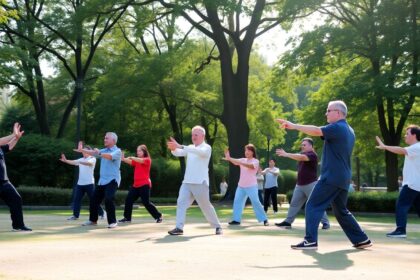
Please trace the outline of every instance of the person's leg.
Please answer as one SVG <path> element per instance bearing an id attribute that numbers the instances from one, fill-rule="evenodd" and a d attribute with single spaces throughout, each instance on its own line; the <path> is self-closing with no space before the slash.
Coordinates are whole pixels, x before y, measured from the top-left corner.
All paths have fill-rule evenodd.
<path id="1" fill-rule="evenodd" d="M 338 222 L 347 236 L 350 241 L 355 244 L 368 240 L 368 236 L 363 231 L 358 223 L 352 214 L 347 208 L 348 191 L 345 189 L 339 189 L 337 194 L 331 203 L 334 214 Z"/>
<path id="2" fill-rule="evenodd" d="M 9 182 L 8 181 L 3 183 L 0 187 L 2 189 L 1 193 L 2 195 L 1 196 L 8 207 L 11 215 L 12 225 L 13 229 L 19 229 L 25 227 L 24 223 L 22 205 L 22 199 L 20 195 L 17 191 L 15 187 Z"/>
<path id="3" fill-rule="evenodd" d="M 270 190 L 268 189 L 264 189 L 264 211 L 267 212 L 270 205 Z"/>
<path id="4" fill-rule="evenodd" d="M 185 224 L 186 216 L 186 212 L 189 207 L 190 207 L 194 200 L 194 198 L 190 190 L 190 184 L 185 184 L 183 183 L 180 188 L 178 197 L 177 201 L 176 218 L 176 228 L 180 229 L 182 230 Z"/>
<path id="5" fill-rule="evenodd" d="M 130 187 L 125 200 L 124 213 L 124 218 L 129 221 L 131 221 L 132 217 L 132 211 L 134 202 L 137 200 L 140 195 L 139 193 L 139 189 L 138 188 Z"/>
<path id="6" fill-rule="evenodd" d="M 420 217 L 420 192 L 418 191 L 417 191 L 415 196 L 416 196 L 415 200 L 414 200 L 413 204 L 416 210 L 418 217 Z"/>
<path id="7" fill-rule="evenodd" d="M 155 220 L 159 219 L 162 215 L 157 209 L 155 205 L 154 204 L 150 202 L 150 188 L 149 186 L 145 186 L 140 188 L 139 189 L 139 194 L 141 198 L 143 204 L 149 213 Z"/>
<path id="8" fill-rule="evenodd" d="M 406 185 L 405 184 L 402 188 L 396 203 L 396 222 L 397 230 L 406 233 L 407 217 L 409 211 L 414 202 L 417 197 L 417 191 L 413 190 Z"/>
<path id="9" fill-rule="evenodd" d="M 92 196 L 91 201 L 90 199 L 89 210 L 90 214 L 89 215 L 89 221 L 96 223 L 98 219 L 98 208 L 103 200 L 105 196 L 105 186 L 102 186 L 98 185 L 95 189 Z"/>
<path id="10" fill-rule="evenodd" d="M 271 193 L 270 193 L 273 206 L 273 210 L 275 214 L 276 213 L 278 212 L 277 193 L 278 188 L 277 187 L 273 187 L 272 189 L 271 187 Z"/>
<path id="11" fill-rule="evenodd" d="M 213 206 L 210 201 L 209 194 L 209 186 L 208 186 L 204 184 L 196 184 L 198 185 L 194 185 L 191 189 L 193 195 L 205 217 L 212 227 L 217 228 L 221 228 L 221 226 L 216 212 Z"/>
<path id="12" fill-rule="evenodd" d="M 250 200 L 255 214 L 258 221 L 259 222 L 267 221 L 267 217 L 265 212 L 258 198 L 258 191 L 257 187 L 251 187 L 249 188 L 244 188 L 245 191 Z"/>
<path id="13" fill-rule="evenodd" d="M 242 187 L 238 186 L 237 186 L 234 199 L 233 206 L 232 220 L 237 222 L 241 222 L 242 214 L 244 208 L 246 203 L 247 197 L 246 191 Z"/>
<path id="14" fill-rule="evenodd" d="M 77 185 L 76 186 L 74 190 L 73 209 L 73 215 L 75 218 L 79 218 L 81 206 L 81 202 L 84 195 L 85 190 L 85 186 Z"/>
<path id="15" fill-rule="evenodd" d="M 117 222 L 116 218 L 115 205 L 115 194 L 117 190 L 118 186 L 118 183 L 114 180 L 105 186 L 105 206 L 107 214 L 107 218 L 108 222 L 109 225 Z"/>
<path id="16" fill-rule="evenodd" d="M 263 197 L 263 190 L 262 189 L 258 189 L 258 197 L 261 204 L 262 206 L 264 204 Z"/>
<path id="17" fill-rule="evenodd" d="M 303 190 L 304 186 L 295 186 L 288 211 L 287 216 L 285 220 L 286 223 L 292 224 L 294 221 L 297 215 L 308 198 Z"/>
<path id="18" fill-rule="evenodd" d="M 321 181 L 318 181 L 311 193 L 307 201 L 305 211 L 305 232 L 306 230 L 305 240 L 309 242 L 317 242 L 318 238 L 318 227 L 321 219 L 324 213 L 326 208 L 331 204 L 331 202 L 340 191 L 337 187 L 328 185 Z"/>

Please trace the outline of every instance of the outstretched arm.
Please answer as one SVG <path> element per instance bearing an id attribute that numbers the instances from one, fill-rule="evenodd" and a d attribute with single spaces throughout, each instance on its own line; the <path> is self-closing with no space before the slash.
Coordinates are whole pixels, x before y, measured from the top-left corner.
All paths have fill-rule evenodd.
<path id="1" fill-rule="evenodd" d="M 376 146 L 377 149 L 386 150 L 393 153 L 401 155 L 407 155 L 407 153 L 406 149 L 403 148 L 398 146 L 389 146 L 384 144 L 381 139 L 377 136 L 376 135 L 376 140 L 378 144 L 378 146 Z"/>
<path id="2" fill-rule="evenodd" d="M 305 125 L 295 124 L 291 122 L 284 119 L 276 119 L 276 121 L 280 124 L 280 128 L 282 128 L 290 130 L 297 130 L 306 134 L 313 136 L 323 136 L 323 133 L 320 127 L 315 126 L 311 125 Z"/>
<path id="3" fill-rule="evenodd" d="M 276 154 L 281 157 L 285 157 L 298 161 L 309 161 L 309 159 L 307 155 L 295 153 L 289 153 L 285 151 L 282 149 L 276 149 Z"/>
<path id="4" fill-rule="evenodd" d="M 233 158 L 230 156 L 230 153 L 228 149 L 226 150 L 225 151 L 225 157 L 224 157 L 221 159 L 230 162 L 235 165 L 241 165 L 251 169 L 254 169 L 255 167 L 254 165 L 249 163 L 243 162 L 239 159 Z"/>
<path id="5" fill-rule="evenodd" d="M 23 136 L 24 132 L 25 131 L 21 131 L 21 126 L 19 123 L 15 123 L 14 126 L 13 133 L 11 137 L 9 137 L 11 136 L 5 137 L 9 139 L 9 142 L 5 143 L 9 145 L 9 150 L 12 150 L 15 146 L 21 137 Z"/>

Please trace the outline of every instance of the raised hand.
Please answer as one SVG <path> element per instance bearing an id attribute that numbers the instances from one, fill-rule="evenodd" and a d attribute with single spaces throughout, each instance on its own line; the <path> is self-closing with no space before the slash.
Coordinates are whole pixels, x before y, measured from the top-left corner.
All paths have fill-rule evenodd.
<path id="1" fill-rule="evenodd" d="M 61 154 L 61 158 L 59 160 L 63 162 L 67 162 L 65 161 L 67 160 L 64 154 Z"/>
<path id="2" fill-rule="evenodd" d="M 286 154 L 286 150 L 285 152 L 284 150 L 280 148 L 281 149 L 276 149 L 276 155 L 283 157 L 286 156 L 287 152 Z"/>
<path id="3" fill-rule="evenodd" d="M 231 158 L 229 149 L 226 149 L 224 152 L 225 157 L 221 159 L 229 161 Z"/>
<path id="4" fill-rule="evenodd" d="M 14 125 L 13 129 L 13 133 L 16 138 L 16 139 L 20 139 L 22 136 L 24 132 L 25 131 L 21 131 L 21 126 L 17 121 Z"/>
<path id="5" fill-rule="evenodd" d="M 291 122 L 284 119 L 276 119 L 276 123 L 277 121 L 280 125 L 280 128 L 289 129 L 294 129 L 295 124 Z"/>
<path id="6" fill-rule="evenodd" d="M 384 150 L 385 149 L 385 145 L 382 141 L 377 135 L 376 137 L 375 137 L 378 144 L 379 145 L 375 147 L 378 149 Z"/>
<path id="7" fill-rule="evenodd" d="M 172 151 L 173 151 L 179 147 L 180 146 L 176 140 L 172 137 L 170 137 L 170 138 L 167 142 L 167 147 Z"/>

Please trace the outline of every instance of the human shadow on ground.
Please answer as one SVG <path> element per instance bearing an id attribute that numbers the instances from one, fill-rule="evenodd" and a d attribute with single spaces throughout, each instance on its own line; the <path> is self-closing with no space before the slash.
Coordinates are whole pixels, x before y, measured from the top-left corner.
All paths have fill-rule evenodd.
<path id="1" fill-rule="evenodd" d="M 311 256 L 314 260 L 314 264 L 302 265 L 296 265 L 274 266 L 254 266 L 255 268 L 268 269 L 294 268 L 319 268 L 325 270 L 344 270 L 352 266 L 353 266 L 354 262 L 348 258 L 348 254 L 357 253 L 361 252 L 364 250 L 350 249 L 336 251 L 324 253 L 320 253 L 315 250 L 303 250 L 302 253 L 306 255 Z"/>
<path id="2" fill-rule="evenodd" d="M 181 235 L 177 236 L 169 235 L 165 235 L 164 237 L 160 238 L 148 238 L 141 240 L 137 241 L 137 243 L 148 242 L 146 241 L 151 241 L 157 244 L 172 243 L 187 242 L 193 239 L 211 236 L 215 235 L 213 234 L 204 234 L 202 235 L 195 235 L 187 236 Z"/>

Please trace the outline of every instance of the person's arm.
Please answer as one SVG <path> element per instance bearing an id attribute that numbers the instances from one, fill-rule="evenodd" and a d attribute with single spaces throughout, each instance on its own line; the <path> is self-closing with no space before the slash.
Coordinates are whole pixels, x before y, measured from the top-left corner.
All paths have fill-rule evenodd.
<path id="1" fill-rule="evenodd" d="M 131 161 L 130 157 L 125 157 L 124 153 L 122 153 L 121 156 L 121 161 L 127 164 L 132 165 L 132 159 Z"/>
<path id="2" fill-rule="evenodd" d="M 401 147 L 397 146 L 389 146 L 384 144 L 381 139 L 377 136 L 376 135 L 376 140 L 378 144 L 378 146 L 376 146 L 377 149 L 386 150 L 393 153 L 401 155 L 408 155 L 407 150 Z"/>
<path id="3" fill-rule="evenodd" d="M 12 137 L 10 138 L 9 136 L 9 142 L 7 143 L 9 147 L 9 151 L 13 149 L 21 137 L 23 136 L 24 132 L 25 131 L 21 131 L 21 127 L 19 123 L 15 123 L 14 125 Z"/>
<path id="4" fill-rule="evenodd" d="M 180 145 L 173 137 L 169 137 L 171 138 L 167 141 L 167 146 L 170 150 L 173 155 L 177 157 L 184 157 L 187 155 L 187 151 L 184 150 L 182 145 Z"/>
<path id="5" fill-rule="evenodd" d="M 76 166 L 78 165 L 78 161 L 74 160 L 68 160 L 64 154 L 61 154 L 61 156 L 59 160 L 65 163 L 70 165 L 74 165 Z"/>
<path id="6" fill-rule="evenodd" d="M 293 153 L 289 153 L 285 151 L 282 149 L 276 149 L 276 154 L 281 157 L 284 157 L 292 159 L 298 161 L 308 161 L 310 160 L 308 156 L 304 154 Z"/>
<path id="7" fill-rule="evenodd" d="M 255 165 L 251 163 L 244 162 L 239 159 L 233 158 L 230 155 L 230 154 L 229 150 L 225 150 L 225 157 L 222 158 L 223 160 L 228 161 L 235 165 L 241 165 L 248 168 L 253 169 L 255 168 Z"/>
<path id="8" fill-rule="evenodd" d="M 79 164 L 91 167 L 94 166 L 95 166 L 96 160 L 94 157 L 91 157 L 83 161 L 82 159 L 82 161 L 78 161 L 78 165 Z"/>
<path id="9" fill-rule="evenodd" d="M 275 168 L 273 172 L 270 168 L 268 171 L 269 172 L 273 174 L 274 176 L 278 176 L 280 174 L 280 170 L 277 168 Z"/>
<path id="10" fill-rule="evenodd" d="M 8 144 L 9 144 L 9 148 L 11 151 L 10 145 L 13 140 L 17 137 L 19 138 L 23 135 L 23 130 L 21 133 L 20 128 L 21 128 L 20 124 L 16 122 L 13 127 L 13 131 L 10 135 L 6 136 L 0 138 L 0 146 L 2 146 Z M 18 134 L 22 134 L 22 135 L 18 136 Z M 19 140 L 18 138 L 17 140 Z"/>
<path id="11" fill-rule="evenodd" d="M 323 136 L 323 133 L 320 127 L 315 126 L 311 125 L 305 125 L 295 124 L 291 122 L 284 119 L 276 119 L 276 120 L 280 125 L 280 127 L 285 129 L 292 130 L 297 130 L 311 136 Z"/>
<path id="12" fill-rule="evenodd" d="M 145 163 L 145 158 L 133 157 L 131 157 L 127 158 L 131 160 L 142 164 Z"/>

